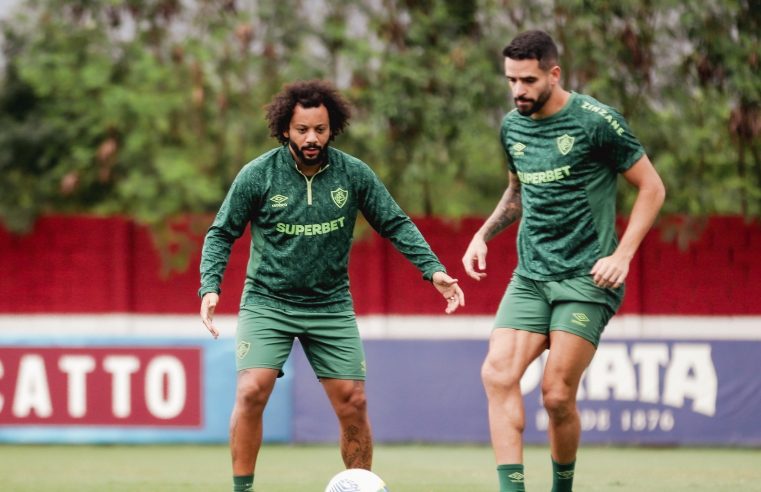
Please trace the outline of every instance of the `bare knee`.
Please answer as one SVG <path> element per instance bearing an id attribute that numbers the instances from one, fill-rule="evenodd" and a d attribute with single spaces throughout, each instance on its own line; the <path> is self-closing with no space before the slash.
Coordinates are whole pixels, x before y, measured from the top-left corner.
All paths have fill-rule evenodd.
<path id="1" fill-rule="evenodd" d="M 498 362 L 488 356 L 481 367 L 481 379 L 486 392 L 488 396 L 510 393 L 508 392 L 519 390 L 520 376 L 510 369 L 508 365 L 503 362 Z"/>
<path id="2" fill-rule="evenodd" d="M 543 385 L 542 390 L 543 402 L 544 406 L 551 420 L 562 421 L 576 414 L 576 407 L 575 394 L 571 389 L 564 385 Z"/>
<path id="3" fill-rule="evenodd" d="M 267 402 L 272 389 L 269 385 L 264 385 L 255 380 L 239 380 L 236 391 L 236 405 L 241 412 L 262 412 Z"/>
<path id="4" fill-rule="evenodd" d="M 367 410 L 367 397 L 363 387 L 355 384 L 351 389 L 340 394 L 334 403 L 335 412 L 339 419 L 343 420 L 347 419 L 351 420 L 365 417 Z"/>

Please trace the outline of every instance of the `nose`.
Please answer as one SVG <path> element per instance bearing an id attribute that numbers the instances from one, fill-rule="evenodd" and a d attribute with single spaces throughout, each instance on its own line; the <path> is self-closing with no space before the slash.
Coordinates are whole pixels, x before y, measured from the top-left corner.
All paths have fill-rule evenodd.
<path id="1" fill-rule="evenodd" d="M 520 82 L 516 82 L 514 83 L 513 83 L 511 88 L 514 97 L 517 98 L 524 96 L 526 93 L 525 86 Z"/>
<path id="2" fill-rule="evenodd" d="M 313 130 L 309 130 L 306 135 L 306 143 L 314 143 L 318 141 L 317 134 L 317 132 Z"/>

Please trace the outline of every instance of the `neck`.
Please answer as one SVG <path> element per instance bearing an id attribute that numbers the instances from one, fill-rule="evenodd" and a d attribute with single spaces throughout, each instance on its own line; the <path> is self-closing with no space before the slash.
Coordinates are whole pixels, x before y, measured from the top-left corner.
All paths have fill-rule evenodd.
<path id="1" fill-rule="evenodd" d="M 557 86 L 550 97 L 540 111 L 534 113 L 531 117 L 534 119 L 543 119 L 551 116 L 560 111 L 567 103 L 570 96 L 570 92 L 565 90 L 561 87 Z"/>
<path id="2" fill-rule="evenodd" d="M 322 168 L 322 164 L 318 165 L 307 166 L 296 160 L 296 165 L 298 170 L 306 177 L 310 177 L 316 174 Z"/>
<path id="3" fill-rule="evenodd" d="M 292 147 L 288 144 L 288 149 L 294 160 L 296 164 L 297 169 L 306 177 L 310 177 L 316 174 L 324 166 L 324 162 L 318 164 L 312 165 L 307 165 L 303 163 Z"/>

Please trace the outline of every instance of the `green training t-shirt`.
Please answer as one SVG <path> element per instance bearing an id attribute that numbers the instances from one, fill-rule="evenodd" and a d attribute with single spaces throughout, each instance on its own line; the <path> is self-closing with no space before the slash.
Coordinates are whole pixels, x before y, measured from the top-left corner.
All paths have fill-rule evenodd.
<path id="1" fill-rule="evenodd" d="M 252 241 L 241 305 L 257 304 L 275 308 L 333 312 L 353 309 L 349 288 L 348 261 L 357 213 L 361 211 L 372 227 L 382 236 L 391 240 L 393 245 L 422 272 L 425 279 L 430 280 L 435 271 L 446 271 L 415 225 L 397 204 L 369 166 L 350 155 L 333 148 L 328 148 L 328 164 L 310 179 L 300 173 L 287 145 L 269 151 L 243 167 L 234 181 L 205 238 L 200 265 L 201 280 L 200 297 L 209 292 L 218 292 L 233 242 L 251 225 Z"/>
<path id="2" fill-rule="evenodd" d="M 544 119 L 534 120 L 513 110 L 504 117 L 501 127 L 501 142 L 507 155 L 509 168 L 520 179 L 523 211 L 517 241 L 519 260 L 515 273 L 539 281 L 559 280 L 588 274 L 597 259 L 612 254 L 618 243 L 615 229 L 617 174 L 628 169 L 644 155 L 644 149 L 631 132 L 622 116 L 613 109 L 588 96 L 572 92 L 566 105 L 558 112 Z"/>

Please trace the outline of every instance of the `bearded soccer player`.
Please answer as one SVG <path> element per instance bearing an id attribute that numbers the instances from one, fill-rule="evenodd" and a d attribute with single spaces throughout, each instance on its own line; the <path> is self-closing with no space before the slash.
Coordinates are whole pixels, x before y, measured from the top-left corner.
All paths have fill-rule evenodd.
<path id="1" fill-rule="evenodd" d="M 493 212 L 473 237 L 462 259 L 467 274 L 478 281 L 486 275 L 487 242 L 515 221 L 520 223 L 518 235 L 518 262 L 497 312 L 481 374 L 487 396 L 490 431 L 501 492 L 524 491 L 523 432 L 525 421 L 523 401 L 519 383 L 528 366 L 549 348 L 541 386 L 543 404 L 549 418 L 548 430 L 553 472 L 553 492 L 571 491 L 581 429 L 575 400 L 581 376 L 593 357 L 604 328 L 621 304 L 630 262 L 658 213 L 665 196 L 664 185 L 642 147 L 618 112 L 586 95 L 564 90 L 560 85 L 557 47 L 549 35 L 538 30 L 521 33 L 503 50 L 505 73 L 516 107 L 502 119 L 500 140 L 508 158 L 508 186 Z M 627 226 L 619 242 L 615 230 L 617 174 L 638 190 Z"/>
<path id="2" fill-rule="evenodd" d="M 230 431 L 234 491 L 253 491 L 255 464 L 262 440 L 262 414 L 295 339 L 299 338 L 307 358 L 326 393 L 340 424 L 340 451 L 346 468 L 371 468 L 373 448 L 365 391 L 365 358 L 349 290 L 348 259 L 356 217 L 360 211 L 376 231 L 391 242 L 446 299 L 445 313 L 451 313 L 464 303 L 464 295 L 456 280 L 450 277 L 410 218 L 403 212 L 371 169 L 362 161 L 329 145 L 347 126 L 350 112 L 348 104 L 329 82 L 307 81 L 288 85 L 268 104 L 266 115 L 270 132 L 282 144 L 255 159 L 240 170 L 205 238 L 201 261 L 201 319 L 215 339 L 219 334 L 212 322 L 232 244 L 250 224 L 252 237 L 249 262 L 239 311 L 236 341 L 237 386 Z"/>

